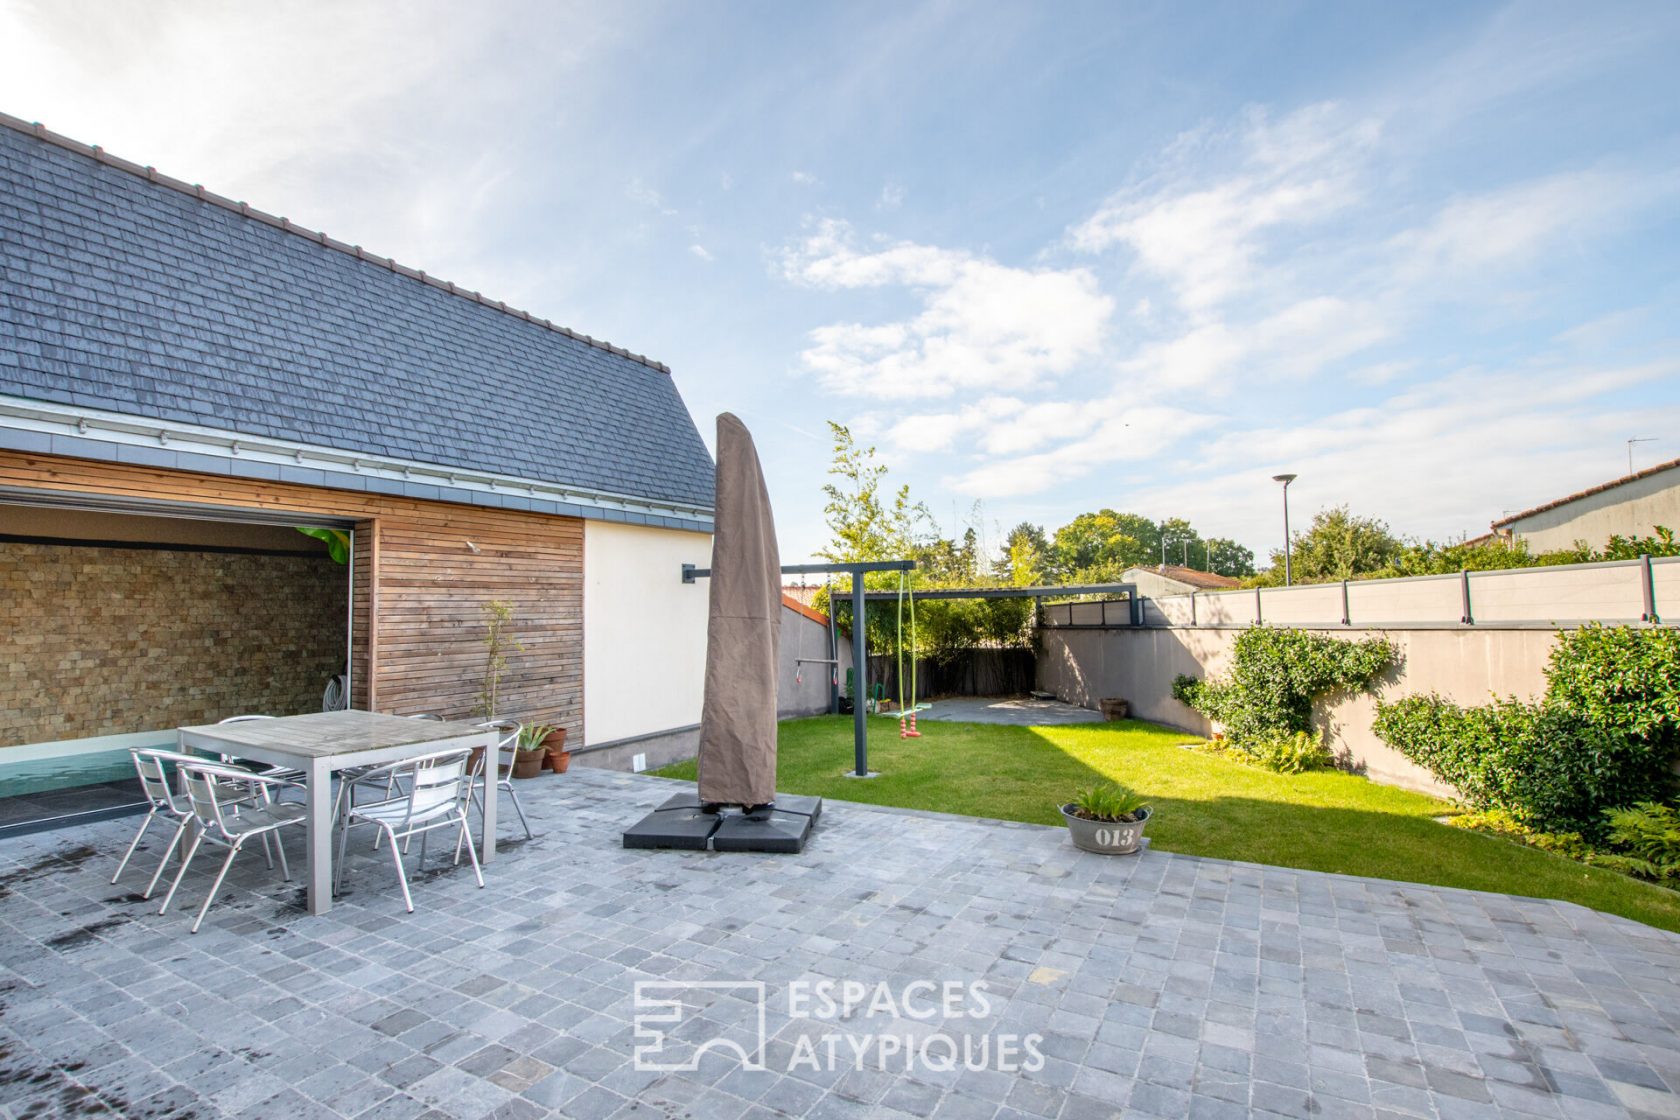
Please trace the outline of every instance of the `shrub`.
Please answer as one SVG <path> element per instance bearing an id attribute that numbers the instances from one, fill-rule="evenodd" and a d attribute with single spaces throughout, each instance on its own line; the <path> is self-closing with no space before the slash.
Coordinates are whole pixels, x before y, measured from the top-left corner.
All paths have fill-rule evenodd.
<path id="1" fill-rule="evenodd" d="M 1680 878 L 1680 814 L 1671 806 L 1648 802 L 1606 812 L 1608 844 L 1625 851 L 1628 857 L 1646 865 L 1637 872 L 1652 878 L 1665 877 Z"/>
<path id="2" fill-rule="evenodd" d="M 1280 773 L 1297 773 L 1334 767 L 1335 758 L 1316 736 L 1308 732 L 1296 732 L 1290 735 L 1272 737 L 1260 742 L 1248 753 L 1256 764 Z"/>
<path id="3" fill-rule="evenodd" d="M 1608 628 L 1596 625 L 1560 634 L 1547 666 L 1547 701 L 1567 708 L 1594 725 L 1620 730 L 1655 743 L 1673 744 L 1680 732 L 1680 631 L 1667 629 Z"/>
<path id="4" fill-rule="evenodd" d="M 1076 815 L 1088 820 L 1107 822 L 1134 822 L 1140 813 L 1148 807 L 1146 799 L 1131 789 L 1113 782 L 1105 782 L 1080 792 L 1072 803 Z"/>
<path id="5" fill-rule="evenodd" d="M 1251 753 L 1268 741 L 1312 730 L 1313 701 L 1333 692 L 1366 688 L 1397 659 L 1396 647 L 1382 638 L 1348 641 L 1298 630 L 1261 627 L 1246 629 L 1234 644 L 1232 673 L 1226 678 L 1201 681 L 1182 675 L 1174 681 L 1173 696 L 1222 725 L 1233 744 Z"/>
<path id="6" fill-rule="evenodd" d="M 1674 783 L 1671 768 L 1680 736 L 1680 690 L 1674 682 L 1680 671 L 1680 634 L 1664 630 L 1594 627 L 1560 636 L 1547 671 L 1547 694 L 1539 704 L 1507 699 L 1485 707 L 1463 708 L 1436 696 L 1420 696 L 1380 705 L 1372 728 L 1380 738 L 1457 789 L 1472 807 L 1502 809 L 1526 827 L 1548 831 L 1577 831 L 1595 841 L 1606 834 L 1605 811 L 1640 802 L 1663 800 Z"/>

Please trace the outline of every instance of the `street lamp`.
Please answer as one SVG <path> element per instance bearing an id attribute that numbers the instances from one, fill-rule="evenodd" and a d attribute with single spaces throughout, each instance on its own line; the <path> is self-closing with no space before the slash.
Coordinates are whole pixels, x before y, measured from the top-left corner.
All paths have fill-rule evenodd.
<path id="1" fill-rule="evenodd" d="M 1273 480 L 1281 483 L 1283 488 L 1283 502 L 1285 553 L 1285 568 L 1286 586 L 1292 585 L 1291 554 L 1287 492 L 1289 484 L 1295 480 L 1298 476 L 1292 473 L 1273 475 Z"/>

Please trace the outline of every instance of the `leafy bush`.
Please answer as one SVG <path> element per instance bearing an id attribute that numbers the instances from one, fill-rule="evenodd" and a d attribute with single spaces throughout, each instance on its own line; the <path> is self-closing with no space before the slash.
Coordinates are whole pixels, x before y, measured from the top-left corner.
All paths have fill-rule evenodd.
<path id="1" fill-rule="evenodd" d="M 1603 833 L 1603 810 L 1646 798 L 1663 783 L 1667 760 L 1637 738 L 1587 722 L 1572 711 L 1556 705 L 1528 703 L 1509 698 L 1484 707 L 1463 708 L 1431 694 L 1379 705 L 1373 729 L 1380 738 L 1454 787 L 1472 807 L 1503 809 L 1525 826 L 1548 831 L 1578 831 L 1592 839 Z"/>
<path id="2" fill-rule="evenodd" d="M 1457 827 L 1497 836 L 1556 854 L 1588 862 L 1594 862 L 1596 853 L 1580 834 L 1571 832 L 1553 833 L 1541 832 L 1525 826 L 1503 810 L 1493 809 L 1456 815 L 1445 819 L 1447 824 Z"/>
<path id="3" fill-rule="evenodd" d="M 1380 738 L 1457 789 L 1471 806 L 1504 810 L 1524 826 L 1547 831 L 1577 831 L 1595 841 L 1606 834 L 1605 811 L 1640 802 L 1662 800 L 1674 783 L 1671 768 L 1680 734 L 1680 694 L 1674 680 L 1680 669 L 1680 635 L 1672 631 L 1590 627 L 1560 637 L 1547 671 L 1548 691 L 1539 704 L 1507 699 L 1485 707 L 1464 708 L 1436 696 L 1420 696 L 1380 705 L 1372 728 Z"/>
<path id="4" fill-rule="evenodd" d="M 1105 782 L 1080 792 L 1072 802 L 1076 815 L 1088 820 L 1123 823 L 1135 821 L 1148 804 L 1143 796 L 1128 788 L 1113 782 Z"/>
<path id="5" fill-rule="evenodd" d="M 1234 644 L 1232 672 L 1228 677 L 1202 681 L 1182 675 L 1174 681 L 1173 696 L 1221 725 L 1234 745 L 1251 753 L 1272 740 L 1312 730 L 1313 701 L 1335 691 L 1365 689 L 1398 658 L 1396 647 L 1382 638 L 1348 641 L 1299 630 L 1256 626 L 1245 631 Z"/>
<path id="6" fill-rule="evenodd" d="M 1298 773 L 1334 767 L 1335 758 L 1316 736 L 1307 732 L 1296 732 L 1291 735 L 1274 737 L 1261 741 L 1248 753 L 1256 764 L 1279 773 Z"/>
<path id="7" fill-rule="evenodd" d="M 1606 813 L 1608 843 L 1647 865 L 1638 872 L 1652 878 L 1665 877 L 1680 878 L 1680 814 L 1671 806 L 1647 801 L 1633 806 L 1611 810 Z"/>
<path id="8" fill-rule="evenodd" d="M 1560 634 L 1547 666 L 1547 702 L 1565 707 L 1596 726 L 1619 730 L 1652 742 L 1676 743 L 1680 727 L 1680 631 L 1665 629 L 1608 628 L 1596 625 Z"/>

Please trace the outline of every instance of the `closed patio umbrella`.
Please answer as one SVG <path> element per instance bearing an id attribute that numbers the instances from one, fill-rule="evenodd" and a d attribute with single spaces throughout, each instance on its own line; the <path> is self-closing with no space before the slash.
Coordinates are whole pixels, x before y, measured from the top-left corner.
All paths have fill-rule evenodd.
<path id="1" fill-rule="evenodd" d="M 781 613 L 780 562 L 772 511 L 758 456 L 750 433 L 736 416 L 725 412 L 718 417 L 714 536 L 709 594 L 708 641 L 698 759 L 698 795 L 704 805 L 764 806 L 774 802 L 776 774 L 778 654 Z"/>

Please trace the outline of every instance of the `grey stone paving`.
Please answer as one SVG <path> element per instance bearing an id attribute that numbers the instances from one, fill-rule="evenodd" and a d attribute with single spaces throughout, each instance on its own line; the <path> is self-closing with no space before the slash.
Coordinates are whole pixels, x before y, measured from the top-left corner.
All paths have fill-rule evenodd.
<path id="1" fill-rule="evenodd" d="M 186 912 L 160 916 L 127 898 L 143 871 L 113 889 L 106 882 L 133 824 L 112 821 L 75 836 L 35 836 L 0 843 L 0 1113 L 11 1117 L 106 1113 L 134 1117 L 769 1117 L 1058 1117 L 1590 1117 L 1680 1116 L 1680 937 L 1568 905 L 1150 853 L 1124 860 L 1075 853 L 1058 830 L 833 804 L 801 857 L 622 851 L 617 831 L 670 794 L 673 782 L 579 769 L 521 784 L 538 839 L 508 848 L 480 892 L 466 873 L 440 872 L 415 885 L 420 912 L 406 917 L 382 854 L 360 853 L 350 895 L 329 915 L 314 919 L 251 857 L 195 938 Z M 763 982 L 769 1042 L 760 1071 L 713 1046 L 689 1072 L 636 1071 L 633 992 L 637 980 Z M 857 982 L 898 1002 L 912 981 L 984 983 L 984 1003 L 959 987 L 958 1019 L 902 1019 L 866 1005 L 843 1021 L 789 1015 L 794 984 L 818 978 Z M 718 1037 L 757 1057 L 753 989 L 691 991 L 662 1051 L 680 1061 Z M 905 1034 L 933 1060 L 877 1066 L 881 1043 L 858 1064 L 847 1040 Z M 997 1072 L 998 1046 L 1036 1032 L 1043 1061 L 1026 1072 Z M 960 1039 L 978 1068 L 937 1068 Z M 188 906 L 203 895 L 207 874 L 182 887 Z"/>
<path id="2" fill-rule="evenodd" d="M 1043 700 L 1021 697 L 958 697 L 935 701 L 929 709 L 918 713 L 918 720 L 969 722 L 1031 726 L 1043 726 L 1103 722 L 1101 713 L 1056 700 Z"/>

